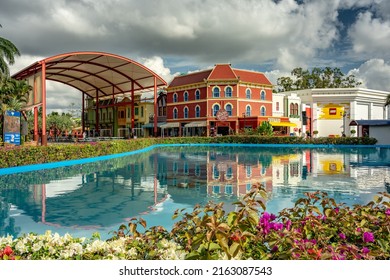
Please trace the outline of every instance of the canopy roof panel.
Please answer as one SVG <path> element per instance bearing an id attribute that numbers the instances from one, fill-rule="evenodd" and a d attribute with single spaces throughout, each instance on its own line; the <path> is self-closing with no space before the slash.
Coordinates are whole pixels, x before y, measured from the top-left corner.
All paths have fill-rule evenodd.
<path id="1" fill-rule="evenodd" d="M 35 63 L 28 67 L 13 75 L 13 78 L 20 80 L 27 79 L 32 76 L 37 75 L 45 68 L 46 79 L 69 85 L 94 98 L 97 96 L 102 97 L 128 93 L 134 90 L 135 95 L 143 92 L 152 90 L 155 85 L 154 80 L 156 77 L 156 86 L 160 87 L 168 85 L 164 80 L 151 70 L 141 64 L 127 58 L 109 53 L 97 52 L 73 52 L 50 57 Z"/>

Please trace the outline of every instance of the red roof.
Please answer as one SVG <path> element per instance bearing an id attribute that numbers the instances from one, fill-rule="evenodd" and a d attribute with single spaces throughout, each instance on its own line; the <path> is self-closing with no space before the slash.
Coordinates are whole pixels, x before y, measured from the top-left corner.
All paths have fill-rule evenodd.
<path id="1" fill-rule="evenodd" d="M 169 85 L 168 87 L 173 87 L 191 84 L 197 83 L 204 82 L 205 78 L 206 80 L 210 74 L 212 70 L 211 69 L 203 71 L 191 73 L 189 74 L 176 76 Z"/>
<path id="2" fill-rule="evenodd" d="M 231 64 L 217 64 L 213 69 L 209 77 L 208 76 L 208 80 L 220 80 L 224 79 L 228 80 L 232 79 L 237 80 L 237 77 L 230 65 Z"/>
<path id="3" fill-rule="evenodd" d="M 264 74 L 260 72 L 251 71 L 247 70 L 243 70 L 235 69 L 231 68 L 230 64 L 218 64 L 212 69 L 193 73 L 184 75 L 176 76 L 169 85 L 168 88 L 186 85 L 198 83 L 203 82 L 206 80 L 239 80 L 243 82 L 266 85 L 273 85 Z"/>
<path id="4" fill-rule="evenodd" d="M 241 81 L 246 82 L 254 83 L 258 84 L 273 85 L 263 73 L 245 70 L 243 70 L 233 69 L 235 73 L 239 78 Z"/>

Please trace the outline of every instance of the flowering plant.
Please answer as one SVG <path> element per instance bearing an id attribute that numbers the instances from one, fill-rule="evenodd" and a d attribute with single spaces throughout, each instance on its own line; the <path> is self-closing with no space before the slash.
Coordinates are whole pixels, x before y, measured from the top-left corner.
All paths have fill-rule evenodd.
<path id="1" fill-rule="evenodd" d="M 14 239 L 10 236 L 0 238 L 0 260 L 19 259 L 75 259 L 120 259 L 143 260 L 192 259 L 315 259 L 319 260 L 330 259 L 336 260 L 345 259 L 390 259 L 390 195 L 383 192 L 366 205 L 355 205 L 351 207 L 338 203 L 323 192 L 306 193 L 306 196 L 298 200 L 293 208 L 284 209 L 277 214 L 267 212 L 265 204 L 268 194 L 262 186 L 255 184 L 250 192 L 243 197 L 242 201 L 237 202 L 237 211 L 226 213 L 222 203 L 217 204 L 210 202 L 204 207 L 197 205 L 190 214 L 182 210 L 175 211 L 174 218 L 180 218 L 169 232 L 161 226 L 148 228 L 144 219 L 133 219 L 127 225 L 122 225 L 110 240 L 102 241 L 97 233 L 90 238 L 75 238 L 66 233 L 63 237 L 49 231 L 42 235 L 30 234 Z M 140 232 L 139 227 L 143 228 Z"/>

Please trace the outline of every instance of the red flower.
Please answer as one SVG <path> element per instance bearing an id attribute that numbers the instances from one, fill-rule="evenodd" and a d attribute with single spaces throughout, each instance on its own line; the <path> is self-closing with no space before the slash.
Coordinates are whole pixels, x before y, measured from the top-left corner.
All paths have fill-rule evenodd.
<path id="1" fill-rule="evenodd" d="M 9 256 L 14 253 L 13 252 L 13 251 L 11 247 L 10 246 L 6 246 L 3 251 L 4 254 L 8 256 Z"/>

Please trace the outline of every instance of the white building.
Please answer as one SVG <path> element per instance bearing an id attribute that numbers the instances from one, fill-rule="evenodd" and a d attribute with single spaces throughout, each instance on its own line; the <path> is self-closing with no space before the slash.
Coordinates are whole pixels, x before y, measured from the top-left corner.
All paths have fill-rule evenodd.
<path id="1" fill-rule="evenodd" d="M 312 89 L 284 92 L 282 93 L 286 96 L 298 96 L 301 100 L 301 111 L 306 113 L 308 123 L 307 127 L 303 124 L 302 129 L 303 134 L 307 130 L 314 131 L 318 131 L 318 137 L 341 136 L 344 132 L 346 136 L 351 136 L 351 130 L 356 130 L 356 127 L 350 127 L 349 125 L 352 120 L 381 120 L 389 118 L 389 110 L 384 107 L 386 99 L 390 92 L 360 88 L 325 88 L 323 89 Z"/>

